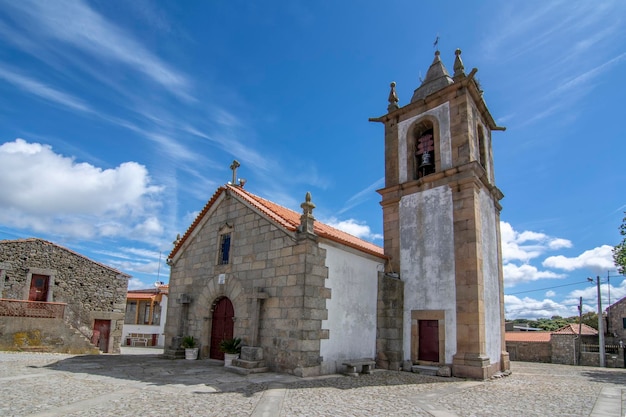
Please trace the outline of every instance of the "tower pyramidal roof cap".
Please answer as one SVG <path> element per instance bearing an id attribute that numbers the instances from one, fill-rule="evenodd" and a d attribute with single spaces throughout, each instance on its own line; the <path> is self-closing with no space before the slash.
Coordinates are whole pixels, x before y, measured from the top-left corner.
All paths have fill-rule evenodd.
<path id="1" fill-rule="evenodd" d="M 412 103 L 418 100 L 423 99 L 429 95 L 449 85 L 454 83 L 443 63 L 440 58 L 440 53 L 438 49 L 435 53 L 435 56 L 433 62 L 429 68 L 425 78 L 419 87 L 415 90 L 411 100 Z"/>

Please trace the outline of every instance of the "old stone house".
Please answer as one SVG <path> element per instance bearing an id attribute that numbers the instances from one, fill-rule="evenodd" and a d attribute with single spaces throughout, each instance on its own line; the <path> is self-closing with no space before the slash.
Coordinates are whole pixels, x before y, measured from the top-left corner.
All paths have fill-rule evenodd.
<path id="1" fill-rule="evenodd" d="M 385 185 L 379 192 L 382 197 L 384 248 L 365 242 L 314 220 L 309 194 L 303 203 L 301 215 L 245 191 L 233 172 L 233 183 L 220 187 L 171 252 L 170 302 L 166 328 L 166 343 L 175 351 L 182 335 L 193 335 L 201 340 L 203 356 L 220 358 L 217 345 L 223 337 L 241 336 L 248 345 L 261 347 L 269 368 L 304 375 L 331 373 L 341 369 L 347 358 L 375 357 L 377 366 L 392 369 L 411 369 L 413 364 L 450 367 L 453 375 L 483 379 L 510 367 L 504 339 L 503 285 L 499 222 L 501 193 L 495 184 L 491 132 L 499 129 L 488 110 L 480 87 L 475 79 L 476 68 L 467 75 L 457 49 L 452 77 L 437 53 L 424 79 L 407 105 L 401 107 L 392 82 L 387 114 L 369 120 L 384 124 Z"/>
<path id="2" fill-rule="evenodd" d="M 94 344 L 102 352 L 119 353 L 129 276 L 112 268 L 89 259 L 81 254 L 42 239 L 0 240 L 0 348 L 12 350 L 37 350 L 78 353 L 94 351 Z"/>
<path id="3" fill-rule="evenodd" d="M 610 305 L 606 310 L 607 314 L 607 333 L 611 338 L 614 343 L 622 342 L 622 345 L 626 344 L 626 297 L 625 297 Z"/>

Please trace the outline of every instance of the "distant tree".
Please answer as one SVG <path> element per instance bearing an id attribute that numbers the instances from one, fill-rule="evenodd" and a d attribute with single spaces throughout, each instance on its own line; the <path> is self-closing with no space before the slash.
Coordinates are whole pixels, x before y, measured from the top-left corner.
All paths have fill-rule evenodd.
<path id="1" fill-rule="evenodd" d="M 615 264 L 620 274 L 626 274 L 626 216 L 625 216 L 622 223 L 619 227 L 620 234 L 624 237 L 618 245 L 613 248 L 613 256 Z"/>
<path id="2" fill-rule="evenodd" d="M 582 322 L 587 325 L 597 330 L 598 326 L 598 317 L 596 312 L 586 312 L 588 313 L 583 313 L 582 318 Z"/>

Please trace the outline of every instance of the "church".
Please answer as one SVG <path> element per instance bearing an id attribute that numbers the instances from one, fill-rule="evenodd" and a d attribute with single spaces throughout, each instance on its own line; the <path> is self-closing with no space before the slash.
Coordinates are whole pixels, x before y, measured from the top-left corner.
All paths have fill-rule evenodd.
<path id="1" fill-rule="evenodd" d="M 438 50 L 426 75 L 408 103 L 401 107 L 392 82 L 387 113 L 370 121 L 384 124 L 385 186 L 380 190 L 384 233 L 384 247 L 380 247 L 315 220 L 313 196 L 306 192 L 299 213 L 250 193 L 237 178 L 238 161 L 232 162 L 233 181 L 218 188 L 183 236 L 177 238 L 168 259 L 171 270 L 166 329 L 166 354 L 175 355 L 184 336 L 192 336 L 199 341 L 202 358 L 224 359 L 219 347 L 221 340 L 238 337 L 265 369 L 302 376 L 322 375 L 345 371 L 345 364 L 360 358 L 371 358 L 378 368 L 410 370 L 415 364 L 449 369 L 453 376 L 485 379 L 510 368 L 504 340 L 503 274 L 499 224 L 501 192 L 496 186 L 491 142 L 492 132 L 505 129 L 496 125 L 486 105 L 474 69 L 466 74 L 460 50 L 456 50 L 452 77 L 443 64 Z"/>

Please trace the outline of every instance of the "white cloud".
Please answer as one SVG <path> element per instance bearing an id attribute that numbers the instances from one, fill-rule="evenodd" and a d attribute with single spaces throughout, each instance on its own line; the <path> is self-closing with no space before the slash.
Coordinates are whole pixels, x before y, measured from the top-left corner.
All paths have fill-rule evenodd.
<path id="1" fill-rule="evenodd" d="M 541 271 L 529 264 L 516 265 L 511 263 L 508 263 L 503 265 L 504 282 L 506 287 L 511 287 L 521 283 L 530 282 L 542 279 L 556 279 L 563 278 L 566 276 L 549 271 Z"/>
<path id="2" fill-rule="evenodd" d="M 34 143 L 29 143 L 20 138 L 0 145 L 0 197 L 0 205 L 4 208 L 0 213 L 0 222 L 22 228 L 28 228 L 38 232 L 57 233 L 80 237 L 128 235 L 130 230 L 135 230 L 144 236 L 161 232 L 162 228 L 155 219 L 153 212 L 159 207 L 157 198 L 163 189 L 152 184 L 146 167 L 134 162 L 125 162 L 112 169 L 103 169 L 87 163 L 80 163 L 71 158 L 55 153 L 50 146 Z"/>
<path id="3" fill-rule="evenodd" d="M 546 298 L 547 297 L 553 297 L 557 294 L 554 291 L 550 290 L 545 293 Z"/>
<path id="4" fill-rule="evenodd" d="M 504 295 L 505 307 L 505 315 L 506 319 L 525 318 L 529 319 L 548 318 L 556 315 L 564 317 L 570 317 L 578 314 L 576 305 L 562 303 L 558 303 L 550 299 L 538 300 L 527 297 L 521 298 L 510 295 Z"/>
<path id="5" fill-rule="evenodd" d="M 149 287 L 140 280 L 136 278 L 131 278 L 128 283 L 128 289 L 131 290 L 145 289 Z"/>
<path id="6" fill-rule="evenodd" d="M 612 255 L 612 246 L 605 245 L 589 250 L 574 258 L 569 258 L 562 255 L 547 257 L 542 264 L 545 267 L 560 269 L 567 271 L 571 271 L 579 269 L 589 269 L 597 274 L 615 268 Z"/>
<path id="7" fill-rule="evenodd" d="M 507 262 L 516 260 L 526 262 L 537 257 L 549 250 L 573 247 L 571 241 L 564 239 L 551 237 L 543 233 L 528 231 L 519 232 L 515 231 L 509 223 L 503 221 L 500 223 L 503 257 L 503 262 Z"/>
<path id="8" fill-rule="evenodd" d="M 594 282 L 589 282 L 589 284 L 586 288 L 575 290 L 569 293 L 567 299 L 563 302 L 574 303 L 578 303 L 580 296 L 587 307 L 584 311 L 597 311 L 597 287 L 594 277 Z M 609 292 L 609 286 L 606 279 L 601 277 L 601 287 L 600 285 L 603 309 L 609 306 L 609 302 L 614 303 L 622 298 L 626 296 L 626 279 L 622 279 L 620 285 L 616 286 L 611 283 Z"/>
<path id="9" fill-rule="evenodd" d="M 331 218 L 326 220 L 322 220 L 322 222 L 359 238 L 367 240 L 372 240 L 381 239 L 384 237 L 379 234 L 373 234 L 369 226 L 363 222 L 359 222 L 355 219 L 341 220 L 341 221 L 335 218 Z"/>

